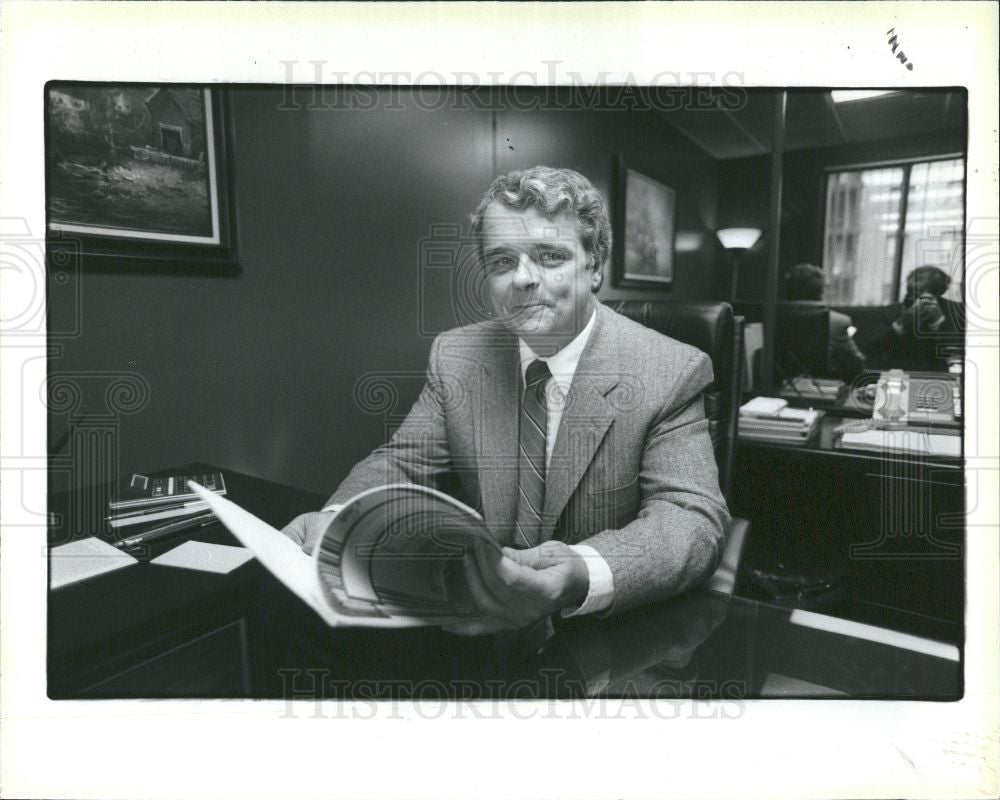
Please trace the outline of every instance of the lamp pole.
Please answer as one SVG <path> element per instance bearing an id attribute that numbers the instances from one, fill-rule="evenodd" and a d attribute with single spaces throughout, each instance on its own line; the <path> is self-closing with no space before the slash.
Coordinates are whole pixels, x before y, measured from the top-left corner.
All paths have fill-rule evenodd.
<path id="1" fill-rule="evenodd" d="M 731 266 L 732 278 L 731 276 L 730 304 L 734 304 L 737 296 L 739 271 L 738 270 L 740 258 L 745 250 L 733 248 L 732 252 L 732 262 Z"/>
<path id="2" fill-rule="evenodd" d="M 756 244 L 762 233 L 761 229 L 745 227 L 737 228 L 722 228 L 717 231 L 716 236 L 731 259 L 731 286 L 729 296 L 731 303 L 735 301 L 738 289 L 738 278 L 739 262 L 744 253 Z"/>
<path id="3" fill-rule="evenodd" d="M 762 394 L 771 394 L 775 386 L 774 363 L 776 337 L 775 332 L 777 317 L 777 292 L 780 244 L 783 177 L 783 166 L 787 93 L 783 90 L 777 93 L 774 104 L 773 143 L 771 155 L 769 225 L 769 241 L 763 313 L 763 344 L 761 362 Z"/>

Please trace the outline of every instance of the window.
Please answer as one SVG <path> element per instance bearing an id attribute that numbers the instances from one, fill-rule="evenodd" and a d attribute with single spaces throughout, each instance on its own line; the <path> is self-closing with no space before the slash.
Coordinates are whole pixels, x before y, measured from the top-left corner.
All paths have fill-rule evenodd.
<path id="1" fill-rule="evenodd" d="M 953 278 L 945 297 L 961 302 L 963 297 L 962 241 L 964 206 L 964 159 L 957 158 L 874 168 L 833 171 L 827 177 L 823 266 L 826 277 L 825 300 L 834 305 L 888 305 L 905 295 L 905 275 L 916 266 L 931 265 L 940 267 Z"/>

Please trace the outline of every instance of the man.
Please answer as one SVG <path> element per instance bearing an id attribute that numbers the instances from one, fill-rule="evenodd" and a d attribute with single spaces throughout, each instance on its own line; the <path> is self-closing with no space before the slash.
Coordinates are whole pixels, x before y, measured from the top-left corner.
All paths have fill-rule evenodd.
<path id="1" fill-rule="evenodd" d="M 833 310 L 829 310 L 829 342 L 826 356 L 828 375 L 823 377 L 834 377 L 849 381 L 863 369 L 866 357 L 859 349 L 853 338 L 855 329 L 849 315 Z M 824 308 L 821 301 L 824 287 L 823 271 L 818 266 L 804 263 L 792 266 L 785 275 L 785 289 L 788 300 L 796 303 L 809 304 L 819 308 Z"/>
<path id="2" fill-rule="evenodd" d="M 710 574 L 719 562 L 729 516 L 722 498 L 701 393 L 713 378 L 707 355 L 630 321 L 596 302 L 611 247 L 611 228 L 603 197 L 580 173 L 537 167 L 500 176 L 490 187 L 473 217 L 472 230 L 479 240 L 483 289 L 492 320 L 441 334 L 432 345 L 424 390 L 391 441 L 357 465 L 334 493 L 326 510 L 296 518 L 284 531 L 309 551 L 340 505 L 360 491 L 386 483 L 409 482 L 447 488 L 480 512 L 504 551 L 484 546 L 470 555 L 464 566 L 469 589 L 487 621 L 454 626 L 455 633 L 478 634 L 526 627 L 552 614 L 612 613 L 686 590 Z"/>
<path id="3" fill-rule="evenodd" d="M 887 329 L 866 346 L 874 366 L 881 368 L 898 368 L 907 370 L 942 371 L 948 368 L 949 362 L 962 359 L 964 348 L 965 316 L 963 304 L 947 300 L 943 297 L 950 284 L 950 278 L 942 269 L 927 265 L 913 269 L 906 278 L 907 290 L 902 304 L 890 307 L 894 319 Z"/>

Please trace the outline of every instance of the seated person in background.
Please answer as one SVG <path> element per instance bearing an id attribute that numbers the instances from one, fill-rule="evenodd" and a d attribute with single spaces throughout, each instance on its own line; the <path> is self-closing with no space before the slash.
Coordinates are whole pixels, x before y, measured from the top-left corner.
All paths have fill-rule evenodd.
<path id="1" fill-rule="evenodd" d="M 855 330 L 850 316 L 841 312 L 829 310 L 829 341 L 827 355 L 827 365 L 829 376 L 849 381 L 862 370 L 865 364 L 865 356 L 852 338 Z M 823 269 L 811 264 L 803 263 L 790 267 L 785 277 L 785 288 L 787 299 L 793 302 L 806 302 L 816 307 L 826 307 L 821 303 L 824 286 Z"/>
<path id="2" fill-rule="evenodd" d="M 490 320 L 440 334 L 432 345 L 424 390 L 393 438 L 355 466 L 321 511 L 297 517 L 283 531 L 309 552 L 340 506 L 359 491 L 397 481 L 445 488 L 480 512 L 503 550 L 482 546 L 465 560 L 465 579 L 485 620 L 450 627 L 453 632 L 472 635 L 529 627 L 553 614 L 613 613 L 685 591 L 710 575 L 720 560 L 729 517 L 721 491 L 701 392 L 712 382 L 712 364 L 705 354 L 625 318 L 599 303 L 596 296 L 611 249 L 611 227 L 604 198 L 585 177 L 571 170 L 537 167 L 497 177 L 482 199 L 472 221 Z"/>
<path id="3" fill-rule="evenodd" d="M 866 345 L 872 366 L 883 369 L 895 368 L 907 370 L 946 371 L 951 360 L 962 358 L 964 347 L 965 317 L 964 304 L 946 300 L 943 296 L 950 284 L 950 277 L 942 270 L 933 266 L 920 266 L 911 271 L 906 280 L 907 288 L 903 303 L 888 307 L 893 320 L 889 328 Z"/>

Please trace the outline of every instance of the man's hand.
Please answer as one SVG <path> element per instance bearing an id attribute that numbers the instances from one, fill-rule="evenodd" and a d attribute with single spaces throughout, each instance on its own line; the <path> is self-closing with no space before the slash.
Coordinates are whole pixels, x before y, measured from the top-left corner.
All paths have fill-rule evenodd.
<path id="1" fill-rule="evenodd" d="M 917 308 L 917 303 L 915 302 L 910 305 L 905 307 L 899 318 L 892 323 L 892 328 L 898 336 L 902 336 L 912 331 Z"/>
<path id="2" fill-rule="evenodd" d="M 307 554 L 311 554 L 317 541 L 327 528 L 336 515 L 336 510 L 326 512 L 312 512 L 300 515 L 283 528 L 281 532 L 297 543 Z"/>
<path id="3" fill-rule="evenodd" d="M 917 331 L 921 331 L 936 330 L 944 320 L 944 315 L 937 298 L 932 293 L 924 292 L 917 300 L 915 304 L 916 309 Z"/>
<path id="4" fill-rule="evenodd" d="M 447 631 L 463 635 L 480 635 L 499 631 L 520 629 L 564 608 L 578 606 L 586 598 L 589 587 L 589 575 L 584 558 L 562 542 L 548 541 L 537 547 L 524 550 L 505 548 L 500 552 L 486 542 L 477 542 L 472 552 L 464 558 L 464 575 L 474 602 L 487 619 L 453 624 L 443 628 Z"/>
<path id="5" fill-rule="evenodd" d="M 902 335 L 906 333 L 937 330 L 944 319 L 944 314 L 936 296 L 929 292 L 922 292 L 911 305 L 905 308 L 899 319 L 893 323 L 893 327 L 897 334 Z"/>

